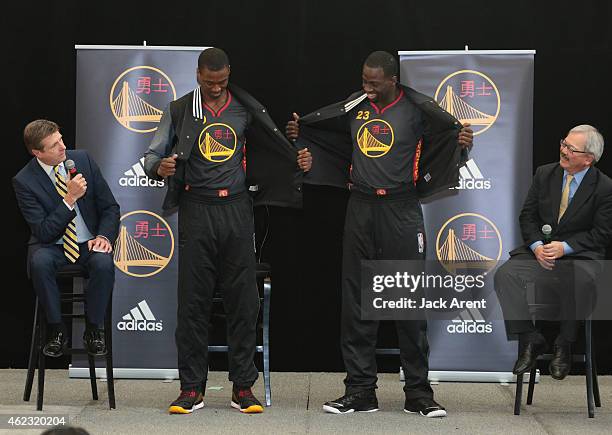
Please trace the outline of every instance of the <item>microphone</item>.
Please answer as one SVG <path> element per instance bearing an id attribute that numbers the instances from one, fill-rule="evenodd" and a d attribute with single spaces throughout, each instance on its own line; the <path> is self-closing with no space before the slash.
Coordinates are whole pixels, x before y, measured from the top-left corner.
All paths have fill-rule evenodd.
<path id="1" fill-rule="evenodd" d="M 73 178 L 80 173 L 76 167 L 76 166 L 73 160 L 69 159 L 67 159 L 64 163 L 65 168 L 68 174 L 69 173 L 70 175 L 71 180 Z M 86 192 L 83 196 L 84 197 L 86 196 Z"/>
<path id="2" fill-rule="evenodd" d="M 543 244 L 548 244 L 551 242 L 551 238 L 552 228 L 550 225 L 546 224 L 542 226 L 541 230 L 544 236 Z"/>
<path id="3" fill-rule="evenodd" d="M 69 159 L 64 162 L 64 163 L 66 171 L 70 174 L 70 178 L 76 177 L 75 176 L 79 173 L 73 160 Z"/>

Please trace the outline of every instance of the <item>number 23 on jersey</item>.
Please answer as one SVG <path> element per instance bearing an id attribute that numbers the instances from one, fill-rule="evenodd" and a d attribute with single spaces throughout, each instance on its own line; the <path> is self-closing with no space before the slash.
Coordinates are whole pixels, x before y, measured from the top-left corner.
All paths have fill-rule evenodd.
<path id="1" fill-rule="evenodd" d="M 359 119 L 368 120 L 370 116 L 370 111 L 360 111 L 362 110 L 358 111 L 357 115 L 355 119 Z"/>

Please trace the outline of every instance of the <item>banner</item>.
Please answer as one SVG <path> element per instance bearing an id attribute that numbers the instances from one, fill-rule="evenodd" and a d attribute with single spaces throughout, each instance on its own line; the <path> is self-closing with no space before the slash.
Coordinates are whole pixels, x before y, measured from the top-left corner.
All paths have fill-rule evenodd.
<path id="1" fill-rule="evenodd" d="M 485 277 L 485 283 L 478 296 L 496 301 L 485 309 L 471 308 L 457 311 L 452 319 L 430 319 L 428 333 L 431 348 L 430 361 L 430 380 L 451 380 L 507 381 L 512 379 L 512 366 L 517 357 L 516 342 L 507 342 L 502 313 L 493 288 L 493 277 L 496 267 L 508 258 L 508 252 L 522 243 L 518 221 L 518 216 L 532 179 L 533 115 L 533 67 L 534 51 L 476 51 L 414 52 L 400 51 L 400 75 L 402 83 L 430 96 L 443 108 L 464 123 L 470 123 L 474 132 L 474 145 L 467 162 L 460 170 L 460 184 L 423 206 L 427 237 L 427 257 L 430 263 L 437 259 L 439 267 L 453 274 L 452 262 L 464 262 L 478 268 Z"/>
<path id="2" fill-rule="evenodd" d="M 141 377 L 156 378 L 177 377 L 177 360 L 174 333 L 176 325 L 176 290 L 178 239 L 176 214 L 164 217 L 161 207 L 165 191 L 164 181 L 151 180 L 145 175 L 143 167 L 143 153 L 147 150 L 164 110 L 169 103 L 194 89 L 196 85 L 197 58 L 204 47 L 173 47 L 77 46 L 76 148 L 87 150 L 99 166 L 121 208 L 120 232 L 115 247 L 114 256 L 116 281 L 113 296 L 112 338 L 115 373 L 116 377 Z M 87 377 L 87 358 L 73 359 L 69 376 Z M 73 341 L 81 341 L 82 330 L 73 327 Z"/>

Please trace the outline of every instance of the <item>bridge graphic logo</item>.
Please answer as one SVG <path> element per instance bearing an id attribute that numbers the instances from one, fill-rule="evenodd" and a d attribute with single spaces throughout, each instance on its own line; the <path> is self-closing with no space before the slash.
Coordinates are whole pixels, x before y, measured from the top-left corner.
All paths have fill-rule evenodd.
<path id="1" fill-rule="evenodd" d="M 494 124 L 499 116 L 501 104 L 500 94 L 493 80 L 483 73 L 475 70 L 460 70 L 449 75 L 442 80 L 435 92 L 434 98 L 442 108 L 454 116 L 463 123 L 470 123 L 475 135 L 482 134 Z"/>
<path id="2" fill-rule="evenodd" d="M 394 142 L 394 133 L 393 129 L 389 123 L 381 119 L 373 119 L 361 125 L 357 133 L 357 143 L 360 151 L 368 157 L 373 158 L 381 157 L 388 153 L 392 147 Z"/>
<path id="3" fill-rule="evenodd" d="M 225 162 L 233 156 L 236 150 L 237 144 L 237 137 L 233 128 L 227 124 L 221 123 L 213 123 L 205 127 L 200 134 L 198 141 L 199 148 L 202 155 L 206 160 L 217 163 Z"/>
<path id="4" fill-rule="evenodd" d="M 495 224 L 485 216 L 474 213 L 461 213 L 447 220 L 438 232 L 436 242 L 436 253 L 438 260 L 447 271 L 453 274 L 471 272 L 486 274 L 494 268 L 501 257 L 502 249 L 502 239 L 499 231 Z"/>
<path id="5" fill-rule="evenodd" d="M 176 90 L 169 76 L 159 69 L 151 66 L 136 66 L 123 71 L 117 78 L 111 88 L 109 99 L 110 108 L 115 118 L 122 126 L 131 131 L 139 133 L 146 133 L 155 131 L 163 113 L 163 108 L 170 102 L 176 99 Z"/>
<path id="6" fill-rule="evenodd" d="M 156 214 L 146 210 L 137 210 L 127 213 L 121 217 L 120 231 L 114 247 L 114 262 L 116 267 L 125 274 L 135 277 L 143 278 L 152 276 L 162 271 L 169 263 L 173 256 L 174 250 L 174 236 L 169 224 L 161 217 Z"/>

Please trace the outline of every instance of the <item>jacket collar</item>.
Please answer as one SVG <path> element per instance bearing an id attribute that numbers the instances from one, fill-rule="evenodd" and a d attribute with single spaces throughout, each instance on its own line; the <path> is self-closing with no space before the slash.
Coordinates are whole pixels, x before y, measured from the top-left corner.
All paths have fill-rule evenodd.
<path id="1" fill-rule="evenodd" d="M 53 182 L 49 176 L 45 171 L 36 158 L 34 157 L 29 164 L 33 177 L 40 186 L 47 194 L 51 198 L 57 199 L 59 201 L 61 197 L 56 190 Z"/>
<path id="2" fill-rule="evenodd" d="M 192 113 L 193 117 L 199 119 L 203 119 L 203 110 L 201 94 L 200 86 L 197 86 L 194 90 L 193 94 L 192 103 Z"/>
<path id="3" fill-rule="evenodd" d="M 345 101 L 344 106 L 344 112 L 348 112 L 367 98 L 367 94 L 365 93 L 360 94 L 362 95 L 356 95 L 358 96 L 354 97 L 355 94 L 351 95 L 347 101 Z"/>
<path id="4" fill-rule="evenodd" d="M 563 170 L 558 164 L 554 170 L 551 177 L 550 182 L 551 211 L 552 220 L 556 223 L 558 218 L 560 202 L 562 193 L 561 188 L 563 176 Z"/>
<path id="5" fill-rule="evenodd" d="M 230 83 L 227 87 L 228 92 L 231 92 L 231 95 L 235 96 L 239 102 L 246 106 L 249 111 L 259 111 L 266 112 L 263 106 L 240 88 Z M 197 86 L 194 90 L 192 96 L 192 117 L 199 120 L 204 120 L 204 111 L 200 86 Z"/>
<path id="6" fill-rule="evenodd" d="M 596 168 L 591 167 L 586 173 L 567 208 L 559 223 L 561 225 L 570 220 L 573 215 L 580 209 L 587 199 L 591 196 L 594 191 L 594 186 L 597 182 L 598 176 Z M 557 217 L 558 215 L 558 207 L 560 200 L 561 181 L 563 177 L 563 170 L 560 170 L 561 174 L 561 177 L 554 177 L 560 179 L 557 191 L 559 191 L 559 201 L 557 204 Z"/>
<path id="7" fill-rule="evenodd" d="M 419 105 L 426 102 L 433 103 L 432 98 L 413 89 L 404 85 L 400 84 L 399 87 L 403 91 L 405 96 L 415 104 Z M 361 90 L 353 93 L 343 102 L 344 106 L 344 111 L 347 112 L 353 109 L 357 105 L 367 98 L 367 94 L 366 94 Z"/>
<path id="8" fill-rule="evenodd" d="M 49 174 L 52 172 L 50 171 L 54 171 L 54 166 L 52 166 L 48 165 L 37 158 L 36 159 L 38 163 L 46 174 L 49 176 Z M 64 162 L 60 162 L 57 166 L 61 167 L 64 172 L 65 172 L 64 166 Z"/>

